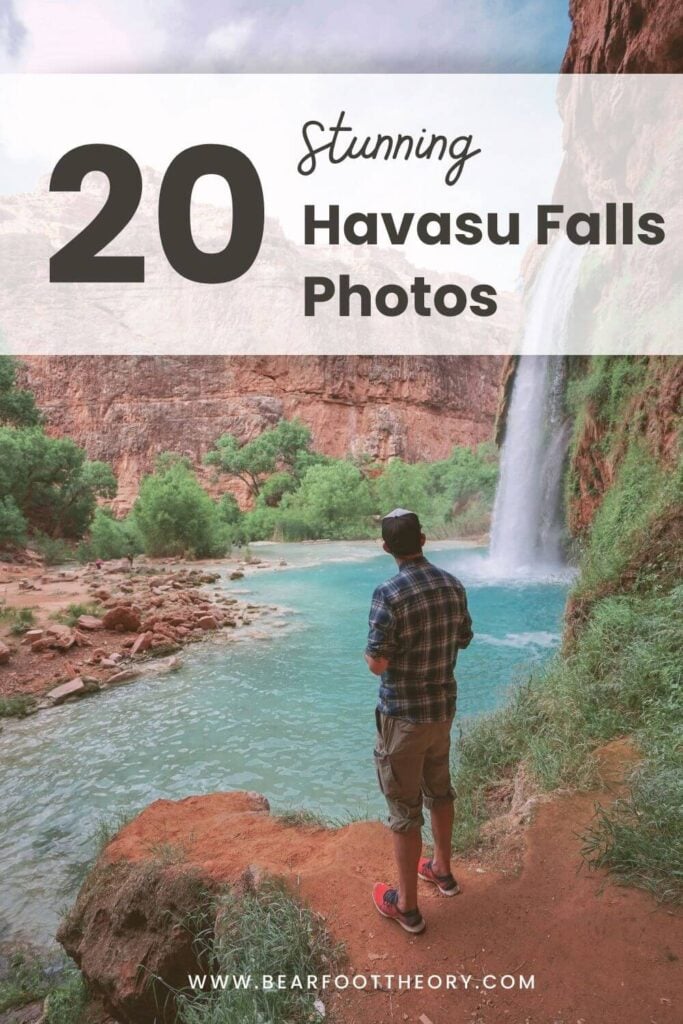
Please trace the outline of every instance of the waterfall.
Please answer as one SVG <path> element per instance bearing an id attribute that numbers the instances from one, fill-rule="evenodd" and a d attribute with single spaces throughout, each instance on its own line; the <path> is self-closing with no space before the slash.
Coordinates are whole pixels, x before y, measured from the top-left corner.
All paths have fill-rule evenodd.
<path id="1" fill-rule="evenodd" d="M 521 354 L 515 376 L 501 455 L 500 477 L 494 505 L 491 539 L 491 563 L 496 572 L 510 574 L 552 569 L 561 565 L 563 528 L 561 500 L 562 468 L 569 436 L 569 425 L 563 411 L 565 361 L 562 356 L 539 354 L 549 350 L 561 351 L 569 312 L 576 287 L 583 250 L 562 238 L 556 242 L 546 257 L 533 284 L 526 309 Z"/>

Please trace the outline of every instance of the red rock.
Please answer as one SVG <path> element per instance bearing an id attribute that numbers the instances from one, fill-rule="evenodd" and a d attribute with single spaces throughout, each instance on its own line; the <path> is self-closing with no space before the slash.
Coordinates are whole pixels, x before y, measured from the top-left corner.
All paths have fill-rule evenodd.
<path id="1" fill-rule="evenodd" d="M 135 640 L 130 650 L 130 655 L 135 655 L 147 651 L 151 645 L 153 633 L 146 632 L 139 635 Z"/>
<path id="2" fill-rule="evenodd" d="M 27 646 L 32 644 L 36 641 L 44 637 L 44 631 L 41 629 L 33 629 L 27 631 L 23 636 L 21 643 Z"/>
<path id="3" fill-rule="evenodd" d="M 81 615 L 77 621 L 78 628 L 89 630 L 99 630 L 104 628 L 104 624 L 101 618 L 91 615 Z"/>
<path id="4" fill-rule="evenodd" d="M 208 615 L 204 615 L 197 619 L 195 625 L 199 628 L 205 630 L 214 630 L 218 629 L 218 623 L 215 617 Z"/>
<path id="5" fill-rule="evenodd" d="M 9 662 L 12 652 L 11 648 L 4 643 L 5 642 L 0 641 L 0 664 L 5 664 Z"/>
<path id="6" fill-rule="evenodd" d="M 139 613 L 132 608 L 121 605 L 119 605 L 106 612 L 102 621 L 105 629 L 121 632 L 138 632 L 141 625 L 141 619 Z"/>
<path id="7" fill-rule="evenodd" d="M 85 683 L 82 678 L 77 677 L 67 682 L 62 684 L 47 693 L 47 699 L 52 701 L 53 704 L 57 705 L 62 703 L 67 699 L 84 695 L 88 690 Z"/>
<path id="8" fill-rule="evenodd" d="M 51 624 L 46 631 L 46 636 L 44 640 L 37 642 L 61 650 L 68 650 L 76 643 L 77 639 L 72 629 L 65 625 L 57 624 Z M 31 645 L 34 650 L 36 645 Z"/>

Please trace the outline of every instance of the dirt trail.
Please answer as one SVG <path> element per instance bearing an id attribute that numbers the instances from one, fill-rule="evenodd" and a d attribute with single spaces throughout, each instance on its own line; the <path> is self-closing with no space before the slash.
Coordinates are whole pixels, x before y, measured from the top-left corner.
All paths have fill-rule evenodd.
<path id="1" fill-rule="evenodd" d="M 454 899 L 442 898 L 421 882 L 421 907 L 429 926 L 422 936 L 412 937 L 378 916 L 369 899 L 372 881 L 392 878 L 390 833 L 377 822 L 356 823 L 334 832 L 286 827 L 268 815 L 254 812 L 247 794 L 222 794 L 155 803 L 120 833 L 107 850 L 106 858 L 148 858 L 151 844 L 165 842 L 183 848 L 189 862 L 198 865 L 216 879 L 233 881 L 249 864 L 287 877 L 315 909 L 324 915 L 332 932 L 346 943 L 350 960 L 349 973 L 425 975 L 471 975 L 470 987 L 447 991 L 370 991 L 345 993 L 323 999 L 344 1024 L 390 1024 L 395 1021 L 447 1024 L 668 1024 L 682 1020 L 683 982 L 680 960 L 683 929 L 679 915 L 657 905 L 645 893 L 615 886 L 602 875 L 581 868 L 579 833 L 592 816 L 596 798 L 610 794 L 562 795 L 540 806 L 529 830 L 521 870 L 514 878 L 466 862 L 456 865 L 464 894 Z M 535 976 L 534 990 L 485 990 L 481 983 L 485 974 Z M 605 784 L 612 791 L 625 750 L 618 742 L 605 750 Z"/>

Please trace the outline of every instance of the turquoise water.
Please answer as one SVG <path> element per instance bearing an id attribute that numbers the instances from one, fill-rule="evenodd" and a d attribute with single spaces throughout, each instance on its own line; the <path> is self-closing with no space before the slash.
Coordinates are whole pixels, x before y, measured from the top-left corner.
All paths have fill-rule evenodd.
<path id="1" fill-rule="evenodd" d="M 375 585 L 393 572 L 393 562 L 375 547 L 334 543 L 319 545 L 263 546 L 262 555 L 287 559 L 288 566 L 278 571 L 256 570 L 242 581 L 222 584 L 242 597 L 286 609 L 255 625 L 252 636 L 238 642 L 196 645 L 184 652 L 181 672 L 155 677 L 5 726 L 0 738 L 2 781 L 0 792 L 0 939 L 19 932 L 40 940 L 52 936 L 60 908 L 74 896 L 79 868 L 91 858 L 98 822 L 137 810 L 158 797 L 174 798 L 222 789 L 247 788 L 265 793 L 275 808 L 304 807 L 339 817 L 345 811 L 382 815 L 384 806 L 376 789 L 372 758 L 376 682 L 362 662 L 369 597 Z M 458 660 L 458 713 L 461 720 L 500 707 L 511 684 L 557 646 L 567 580 L 509 582 L 487 578 L 484 553 L 444 544 L 431 548 L 431 559 L 458 574 L 467 586 L 476 639 Z"/>

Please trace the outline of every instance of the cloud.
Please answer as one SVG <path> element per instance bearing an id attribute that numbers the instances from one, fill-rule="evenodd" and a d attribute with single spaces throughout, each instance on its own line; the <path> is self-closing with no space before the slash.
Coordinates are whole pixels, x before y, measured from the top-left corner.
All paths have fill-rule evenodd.
<path id="1" fill-rule="evenodd" d="M 14 6 L 13 0 L 0 0 L 0 71 L 10 70 L 12 61 L 18 58 L 27 30 L 17 16 Z"/>
<path id="2" fill-rule="evenodd" d="M 204 42 L 203 51 L 199 59 L 200 64 L 215 64 L 219 66 L 226 62 L 230 62 L 243 55 L 256 25 L 254 18 L 245 18 L 236 20 L 220 26 L 209 33 Z"/>
<path id="3" fill-rule="evenodd" d="M 565 0 L 424 0 L 420 5 L 411 0 L 343 0 L 321 4 L 320 0 L 53 0 L 0 0 L 0 42 L 5 64 L 22 71 L 350 71 L 556 71 L 569 34 Z"/>

